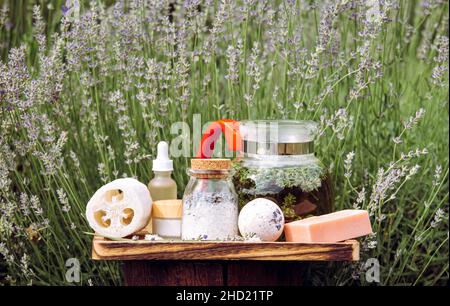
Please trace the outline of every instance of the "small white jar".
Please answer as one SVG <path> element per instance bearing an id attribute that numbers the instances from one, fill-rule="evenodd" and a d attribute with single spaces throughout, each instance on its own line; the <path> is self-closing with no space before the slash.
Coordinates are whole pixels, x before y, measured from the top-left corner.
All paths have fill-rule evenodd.
<path id="1" fill-rule="evenodd" d="M 152 233 L 164 238 L 177 239 L 181 239 L 181 230 L 182 204 L 182 200 L 162 200 L 153 202 L 152 219 Z"/>

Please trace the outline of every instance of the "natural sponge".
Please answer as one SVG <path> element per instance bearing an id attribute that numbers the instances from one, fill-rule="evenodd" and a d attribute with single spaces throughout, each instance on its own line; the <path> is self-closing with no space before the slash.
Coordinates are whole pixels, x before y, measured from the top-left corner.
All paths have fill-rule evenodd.
<path id="1" fill-rule="evenodd" d="M 97 233 L 104 236 L 115 238 L 121 238 L 132 234 L 146 226 L 149 220 L 151 213 L 152 201 L 149 191 L 145 185 L 134 179 L 130 178 L 117 179 L 103 186 L 97 190 L 88 203 L 86 209 L 86 217 L 91 228 Z"/>

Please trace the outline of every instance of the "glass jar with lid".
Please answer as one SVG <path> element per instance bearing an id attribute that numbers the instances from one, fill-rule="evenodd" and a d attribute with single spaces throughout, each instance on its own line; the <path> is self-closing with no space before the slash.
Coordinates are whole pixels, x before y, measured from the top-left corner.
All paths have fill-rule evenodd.
<path id="1" fill-rule="evenodd" d="M 187 171 L 190 178 L 185 190 L 183 197 L 182 232 L 182 240 L 224 240 L 231 239 L 238 235 L 238 229 L 237 225 L 238 215 L 238 198 L 233 185 L 231 163 L 230 159 L 191 159 L 191 167 Z"/>
<path id="2" fill-rule="evenodd" d="M 239 122 L 239 131 L 242 143 L 240 150 L 240 155 L 234 164 L 235 172 L 233 180 L 241 206 L 253 199 L 259 197 L 264 197 L 275 201 L 282 209 L 286 219 L 290 221 L 313 215 L 327 214 L 333 210 L 333 191 L 330 177 L 327 169 L 314 154 L 314 140 L 317 129 L 317 123 L 310 121 L 302 121 L 284 120 L 280 121 L 262 120 Z"/>

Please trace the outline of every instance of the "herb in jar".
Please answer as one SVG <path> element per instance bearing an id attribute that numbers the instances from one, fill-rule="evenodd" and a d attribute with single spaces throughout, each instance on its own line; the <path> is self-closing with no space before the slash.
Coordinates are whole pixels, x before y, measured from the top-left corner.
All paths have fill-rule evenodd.
<path id="1" fill-rule="evenodd" d="M 287 221 L 293 221 L 311 215 L 318 215 L 328 213 L 332 211 L 333 201 L 333 195 L 330 177 L 324 168 L 319 164 L 313 164 L 294 167 L 266 168 L 260 168 L 244 167 L 240 161 L 234 163 L 235 174 L 233 180 L 239 199 L 240 207 L 252 200 L 259 197 L 264 197 L 274 201 L 280 206 Z"/>

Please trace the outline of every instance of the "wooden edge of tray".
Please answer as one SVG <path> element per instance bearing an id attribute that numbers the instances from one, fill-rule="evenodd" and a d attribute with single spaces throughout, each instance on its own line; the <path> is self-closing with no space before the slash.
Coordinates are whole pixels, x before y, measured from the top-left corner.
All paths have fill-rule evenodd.
<path id="1" fill-rule="evenodd" d="M 111 240 L 103 237 L 95 236 L 93 240 L 92 249 L 92 259 L 97 260 L 256 260 L 279 261 L 358 261 L 360 251 L 358 240 L 351 240 L 335 243 L 306 243 L 284 242 L 251 242 L 233 241 L 229 242 L 211 241 L 192 242 L 184 241 L 148 241 L 144 240 L 132 241 L 125 240 L 121 241 Z"/>

